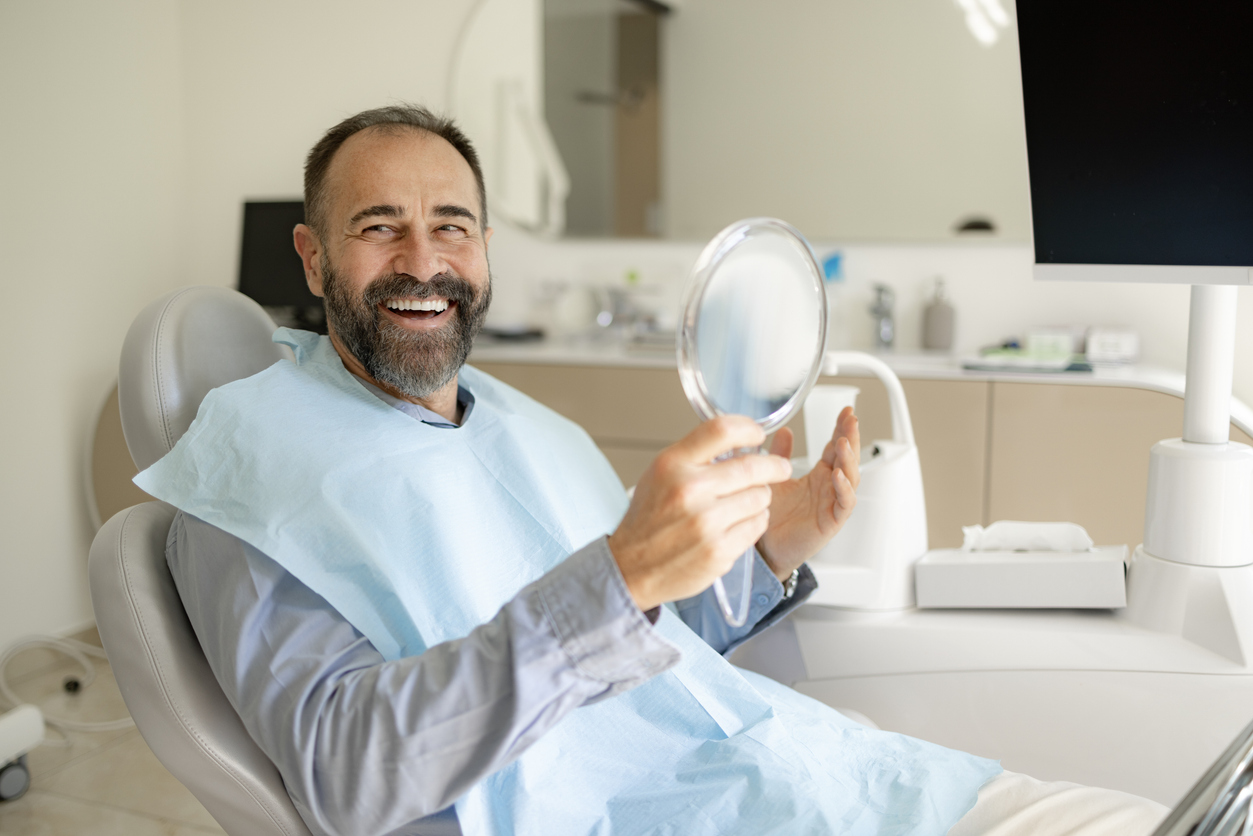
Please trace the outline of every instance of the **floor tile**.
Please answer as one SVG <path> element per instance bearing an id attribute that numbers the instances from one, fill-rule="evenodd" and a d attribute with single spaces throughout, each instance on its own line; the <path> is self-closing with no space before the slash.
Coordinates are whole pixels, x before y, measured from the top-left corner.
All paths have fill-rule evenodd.
<path id="1" fill-rule="evenodd" d="M 17 654 L 5 665 L 5 675 L 11 686 L 22 682 L 34 675 L 39 674 L 64 665 L 68 658 L 64 654 L 43 648 L 30 648 Z"/>
<path id="2" fill-rule="evenodd" d="M 28 753 L 28 768 L 36 781 L 77 760 L 90 754 L 132 732 L 134 730 L 120 730 L 111 732 L 97 733 L 67 732 L 64 738 L 66 745 L 43 745 Z M 45 736 L 51 740 L 63 740 L 58 732 L 49 730 Z"/>
<path id="3" fill-rule="evenodd" d="M 129 717 L 108 663 L 102 660 L 93 660 L 96 676 L 91 685 L 75 693 L 65 692 L 64 681 L 68 675 L 82 676 L 81 668 L 72 661 L 30 676 L 11 686 L 20 698 L 40 707 L 45 714 L 80 722 L 109 721 Z M 43 745 L 32 751 L 29 758 L 32 775 L 37 777 L 51 772 L 131 731 L 132 728 L 106 732 L 68 732 L 64 735 L 50 727 L 45 736 L 51 741 L 67 740 L 68 745 Z"/>
<path id="4" fill-rule="evenodd" d="M 17 800 L 0 803 L 0 832 L 8 836 L 78 836 L 83 833 L 92 836 L 206 836 L 210 834 L 224 835 L 224 831 L 214 823 L 207 827 L 183 823 L 135 813 L 111 806 L 90 803 L 32 788 L 27 794 Z"/>
<path id="5" fill-rule="evenodd" d="M 134 727 L 108 732 L 66 732 L 67 746 L 42 745 L 31 752 L 28 759 L 33 781 L 31 790 L 21 799 L 0 803 L 0 834 L 7 836 L 76 836 L 80 834 L 142 836 L 199 836 L 224 833 L 194 797 L 156 759 Z M 63 689 L 66 676 L 82 676 L 81 667 L 66 655 L 40 649 L 23 652 L 6 670 L 10 684 L 21 699 L 39 706 L 46 714 L 85 723 L 127 718 L 127 712 L 107 660 L 90 657 L 97 674 L 91 685 L 72 694 Z M 73 636 L 80 641 L 99 645 L 94 629 Z M 54 740 L 64 737 L 51 727 L 46 736 Z"/>
<path id="6" fill-rule="evenodd" d="M 45 715 L 59 717 L 78 722 L 110 721 L 130 717 L 108 663 L 104 661 L 94 661 L 95 676 L 91 683 L 75 692 L 65 690 L 65 680 L 72 676 L 85 682 L 81 668 L 77 666 L 63 666 L 38 674 L 12 686 L 12 690 L 25 701 L 38 705 Z"/>
<path id="7" fill-rule="evenodd" d="M 88 802 L 93 802 L 182 823 L 211 827 L 217 824 L 194 796 L 164 768 L 137 732 L 130 732 L 125 737 L 71 763 L 34 782 L 34 788 Z"/>
<path id="8" fill-rule="evenodd" d="M 42 673 L 62 665 L 78 666 L 64 653 L 45 648 L 39 647 L 25 650 L 13 657 L 5 667 L 5 674 L 11 685 L 20 682 L 33 674 Z M 74 640 L 100 647 L 101 643 L 96 628 L 92 627 L 68 637 Z M 91 657 L 94 661 L 96 657 Z"/>

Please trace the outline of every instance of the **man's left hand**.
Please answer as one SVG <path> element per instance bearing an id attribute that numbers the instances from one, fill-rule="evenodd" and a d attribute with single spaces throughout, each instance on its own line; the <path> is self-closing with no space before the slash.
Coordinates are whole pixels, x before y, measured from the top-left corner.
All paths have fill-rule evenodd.
<path id="1" fill-rule="evenodd" d="M 860 438 L 858 421 L 851 407 L 846 407 L 840 414 L 831 440 L 824 449 L 822 458 L 805 477 L 771 485 L 770 526 L 756 545 L 778 579 L 783 580 L 828 542 L 844 525 L 856 504 L 856 490 L 860 480 Z M 785 427 L 776 433 L 771 446 L 771 454 L 790 459 L 793 446 L 793 434 Z"/>

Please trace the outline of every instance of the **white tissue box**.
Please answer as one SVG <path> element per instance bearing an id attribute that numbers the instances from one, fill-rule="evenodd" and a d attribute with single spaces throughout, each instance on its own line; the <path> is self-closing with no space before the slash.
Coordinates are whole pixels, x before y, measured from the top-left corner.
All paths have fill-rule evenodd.
<path id="1" fill-rule="evenodd" d="M 914 565 L 917 606 L 923 608 L 1118 608 L 1126 606 L 1125 566 L 1127 546 L 1094 547 L 1091 551 L 1066 552 L 1026 551 L 965 551 L 954 549 L 931 550 Z"/>
<path id="2" fill-rule="evenodd" d="M 1129 330 L 1102 328 L 1091 328 L 1088 333 L 1086 343 L 1086 357 L 1090 362 L 1111 363 L 1134 363 L 1139 357 L 1139 339 L 1137 333 Z"/>

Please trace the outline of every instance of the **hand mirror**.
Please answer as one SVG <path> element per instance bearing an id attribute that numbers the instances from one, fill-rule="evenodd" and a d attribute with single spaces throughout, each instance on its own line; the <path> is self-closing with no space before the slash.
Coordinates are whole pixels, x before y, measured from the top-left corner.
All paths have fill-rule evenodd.
<path id="1" fill-rule="evenodd" d="M 819 374 L 826 339 L 827 307 L 822 273 L 806 240 L 792 226 L 770 217 L 741 220 L 723 230 L 706 246 L 694 266 L 684 298 L 677 345 L 679 374 L 686 396 L 703 421 L 724 414 L 743 414 L 757 421 L 767 433 L 785 424 L 800 408 Z M 715 595 L 730 626 L 741 626 L 747 620 L 752 582 L 752 549 L 748 550 L 741 561 L 742 590 L 737 611 L 732 609 L 721 577 L 714 582 Z"/>

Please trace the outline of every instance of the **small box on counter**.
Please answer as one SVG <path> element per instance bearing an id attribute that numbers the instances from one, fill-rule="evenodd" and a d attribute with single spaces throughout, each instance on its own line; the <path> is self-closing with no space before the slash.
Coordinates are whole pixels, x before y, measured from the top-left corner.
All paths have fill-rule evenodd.
<path id="1" fill-rule="evenodd" d="M 1139 338 L 1137 332 L 1126 329 L 1102 328 L 1094 327 L 1089 330 L 1086 339 L 1086 352 L 1088 361 L 1099 363 L 1133 363 L 1139 358 Z"/>
<path id="2" fill-rule="evenodd" d="M 914 565 L 917 606 L 921 608 L 1023 608 L 1108 609 L 1126 607 L 1125 571 L 1127 546 L 1119 545 L 1072 552 L 1046 551 L 966 551 L 955 549 L 931 550 Z"/>

